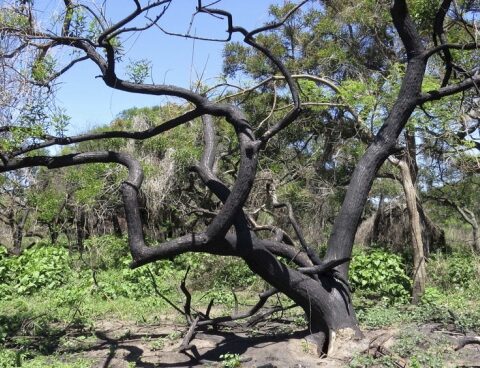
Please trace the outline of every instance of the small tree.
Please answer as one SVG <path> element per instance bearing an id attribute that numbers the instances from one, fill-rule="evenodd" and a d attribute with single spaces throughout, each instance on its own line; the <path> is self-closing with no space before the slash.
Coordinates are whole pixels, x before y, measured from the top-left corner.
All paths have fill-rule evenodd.
<path id="1" fill-rule="evenodd" d="M 3 40 L 10 40 L 7 53 L 15 55 L 31 52 L 36 55 L 26 78 L 34 84 L 47 87 L 60 75 L 87 59 L 96 65 L 105 84 L 111 88 L 127 92 L 159 96 L 173 96 L 184 100 L 193 108 L 144 131 L 108 131 L 69 137 L 51 134 L 45 130 L 29 130 L 29 136 L 14 140 L 13 126 L 8 124 L 1 128 L 6 144 L 1 156 L 0 172 L 7 172 L 27 167 L 44 166 L 50 169 L 93 163 L 115 163 L 128 168 L 128 177 L 120 187 L 128 228 L 129 245 L 135 267 L 188 252 L 202 252 L 226 256 L 236 256 L 244 260 L 250 269 L 269 283 L 273 288 L 262 294 L 259 302 L 247 315 L 254 313 L 272 295 L 281 291 L 305 311 L 310 331 L 318 338 L 319 352 L 329 352 L 334 345 L 336 333 L 344 329 L 351 329 L 360 335 L 348 285 L 348 262 L 351 256 L 355 233 L 378 169 L 389 156 L 398 152 L 397 139 L 417 107 L 448 96 L 472 90 L 480 81 L 479 75 L 458 65 L 464 54 L 476 55 L 471 52 L 479 47 L 468 13 L 476 10 L 468 3 L 462 4 L 460 8 L 445 0 L 432 12 L 417 18 L 433 24 L 434 45 L 430 46 L 427 37 L 420 34 L 404 0 L 393 0 L 390 12 L 393 23 L 388 32 L 397 32 L 405 53 L 401 58 L 406 64 L 399 91 L 381 126 L 353 171 L 340 211 L 334 223 L 325 258 L 321 259 L 308 246 L 293 215 L 289 216 L 301 245 L 301 251 L 279 240 L 259 238 L 252 230 L 252 223 L 243 209 L 255 179 L 258 159 L 267 145 L 286 129 L 297 122 L 304 110 L 298 85 L 291 71 L 262 37 L 264 32 L 285 26 L 292 15 L 308 1 L 303 1 L 294 6 L 278 21 L 250 31 L 236 25 L 230 13 L 198 1 L 197 13 L 203 13 L 226 19 L 227 42 L 236 33 L 242 35 L 246 44 L 268 60 L 275 78 L 281 78 L 284 82 L 288 113 L 275 114 L 275 121 L 265 129 L 254 129 L 262 124 L 252 120 L 238 107 L 177 86 L 142 83 L 146 65 L 130 67 L 131 81 L 123 79 L 117 73 L 123 56 L 122 39 L 135 32 L 142 32 L 156 28 L 173 0 L 151 1 L 143 5 L 139 0 L 133 0 L 133 10 L 120 20 L 110 22 L 107 15 L 81 1 L 64 0 L 60 21 L 47 30 L 42 29 L 32 1 L 3 5 L 0 29 Z M 143 172 L 141 164 L 127 153 L 112 151 L 91 151 L 54 156 L 35 153 L 42 148 L 110 138 L 145 140 L 192 121 L 201 117 L 203 126 L 203 156 L 193 170 L 204 184 L 224 204 L 205 228 L 159 244 L 146 245 L 139 205 L 139 195 L 143 179 Z M 216 176 L 217 149 L 214 118 L 223 119 L 233 127 L 238 143 L 239 162 L 235 182 L 229 187 Z M 443 61 L 447 71 L 440 87 L 424 92 L 422 85 L 429 60 Z M 54 49 L 72 50 L 73 60 L 58 68 L 52 56 Z M 448 43 L 445 25 L 446 20 L 454 25 L 456 43 Z M 198 325 L 217 322 L 207 319 L 195 319 Z M 333 4 L 322 2 L 318 12 Z M 295 267 L 286 264 L 293 259 Z"/>

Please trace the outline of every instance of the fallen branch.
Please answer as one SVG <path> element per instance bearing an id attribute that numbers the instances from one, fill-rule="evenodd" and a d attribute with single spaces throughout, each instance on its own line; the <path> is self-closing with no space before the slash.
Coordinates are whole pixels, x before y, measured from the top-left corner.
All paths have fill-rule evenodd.
<path id="1" fill-rule="evenodd" d="M 148 266 L 147 269 L 147 270 L 150 276 L 152 283 L 152 285 L 157 296 L 158 296 L 165 301 L 178 312 L 184 316 L 185 316 L 185 313 L 159 291 L 155 278 L 152 272 Z"/>
<path id="2" fill-rule="evenodd" d="M 198 322 L 200 318 L 198 315 L 193 321 L 190 326 L 187 333 L 184 338 L 178 350 L 180 352 L 184 352 L 191 349 L 193 345 L 189 344 L 192 339 L 194 335 Z"/>
<path id="3" fill-rule="evenodd" d="M 198 326 L 215 325 L 226 322 L 229 322 L 250 317 L 257 313 L 264 305 L 269 298 L 279 292 L 275 287 L 264 292 L 259 295 L 259 301 L 249 310 L 243 313 L 230 316 L 226 316 L 205 320 L 198 322 Z"/>

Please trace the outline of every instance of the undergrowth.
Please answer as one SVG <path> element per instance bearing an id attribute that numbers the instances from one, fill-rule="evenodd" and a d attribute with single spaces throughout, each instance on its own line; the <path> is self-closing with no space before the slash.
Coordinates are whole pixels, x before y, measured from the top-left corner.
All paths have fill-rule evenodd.
<path id="1" fill-rule="evenodd" d="M 0 246 L 0 367 L 62 367 L 81 368 L 89 366 L 92 362 L 80 359 L 70 359 L 80 338 L 86 341 L 92 338 L 96 322 L 105 319 L 129 321 L 141 324 L 152 324 L 165 319 L 183 321 L 182 316 L 173 309 L 165 299 L 181 307 L 186 297 L 178 288 L 189 269 L 185 284 L 192 293 L 192 304 L 203 311 L 212 298 L 216 307 L 212 314 L 232 311 L 233 307 L 245 300 L 251 306 L 256 300 L 256 294 L 266 287 L 240 260 L 201 254 L 187 254 L 170 261 L 161 261 L 133 270 L 129 268 L 130 257 L 126 252 L 126 239 L 106 236 L 88 240 L 83 253 L 73 252 L 63 244 L 53 246 L 47 243 L 38 244 L 17 257 L 10 257 Z M 410 283 L 405 258 L 385 250 L 356 250 L 351 265 L 350 276 L 357 316 L 363 328 L 375 328 L 436 323 L 462 333 L 469 331 L 480 332 L 480 304 L 477 297 L 480 292 L 480 269 L 478 257 L 464 252 L 432 255 L 428 262 L 429 283 L 421 303 L 416 306 L 409 305 Z M 414 356 L 413 366 L 438 367 L 433 352 L 424 349 Z M 277 317 L 290 319 L 293 325 L 304 328 L 305 322 L 301 314 L 288 312 Z M 412 334 L 400 338 L 404 343 L 396 348 L 400 356 L 410 342 L 413 347 L 416 337 Z M 352 362 L 353 366 L 368 366 L 371 357 L 358 356 Z M 277 301 L 286 306 L 292 303 L 281 295 Z M 384 366 L 389 364 L 385 357 Z"/>

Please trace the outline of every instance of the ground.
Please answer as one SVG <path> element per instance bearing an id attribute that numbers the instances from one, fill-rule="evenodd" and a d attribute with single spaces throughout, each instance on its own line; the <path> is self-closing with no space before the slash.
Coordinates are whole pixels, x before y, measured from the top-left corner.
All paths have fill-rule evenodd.
<path id="1" fill-rule="evenodd" d="M 157 278 L 152 277 L 152 269 L 131 270 L 118 267 L 99 271 L 93 285 L 91 271 L 81 269 L 72 273 L 68 264 L 52 273 L 51 252 L 43 256 L 35 254 L 29 260 L 24 258 L 6 259 L 3 269 L 18 271 L 0 286 L 0 331 L 0 368 L 21 367 L 25 368 L 158 367 L 271 367 L 409 367 L 413 368 L 480 367 L 480 345 L 470 345 L 455 352 L 458 341 L 468 335 L 480 336 L 480 259 L 467 253 L 431 258 L 428 263 L 431 281 L 420 304 L 409 304 L 407 289 L 401 288 L 404 277 L 389 271 L 393 278 L 385 281 L 385 274 L 377 275 L 376 263 L 361 268 L 361 275 L 372 287 L 362 289 L 358 286 L 353 295 L 354 306 L 365 338 L 356 342 L 346 332 L 336 335 L 336 349 L 326 358 L 317 356 L 316 347 L 310 342 L 302 308 L 291 306 L 291 301 L 281 295 L 268 301 L 263 310 L 276 311 L 266 319 L 257 320 L 253 326 L 245 327 L 245 320 L 216 329 L 198 330 L 185 354 L 178 351 L 188 328 L 184 317 L 187 295 L 179 291 L 178 286 L 185 277 L 184 263 L 202 265 L 195 257 L 186 260 L 174 267 L 159 263 Z M 224 280 L 206 285 L 202 276 L 207 271 L 199 266 L 187 283 L 192 295 L 190 310 L 193 314 L 210 311 L 210 317 L 226 316 L 248 310 L 258 302 L 258 293 L 267 287 L 260 280 L 252 281 L 251 276 L 237 265 L 228 269 L 220 263 L 218 275 L 209 275 L 212 280 Z M 60 283 L 45 286 L 45 280 L 50 282 L 58 272 Z M 241 281 L 248 285 L 233 289 Z M 216 302 L 208 309 L 210 299 Z M 352 281 L 357 276 L 353 268 Z"/>
<path id="2" fill-rule="evenodd" d="M 124 321 L 104 321 L 97 322 L 90 337 L 81 333 L 64 340 L 63 347 L 66 351 L 62 356 L 69 361 L 81 360 L 90 362 L 90 367 L 190 367 L 194 366 L 227 367 L 350 367 L 480 367 L 480 346 L 470 345 L 459 351 L 453 351 L 463 334 L 453 331 L 440 324 L 408 325 L 397 327 L 364 330 L 365 338 L 359 341 L 342 341 L 342 337 L 337 339 L 338 347 L 331 356 L 324 358 L 317 357 L 315 347 L 308 341 L 308 332 L 299 328 L 292 328 L 292 324 L 285 321 L 273 322 L 247 330 L 238 325 L 216 331 L 211 330 L 197 333 L 193 341 L 195 348 L 187 353 L 179 353 L 178 349 L 186 330 L 184 325 L 165 320 L 153 325 L 145 325 Z M 423 355 L 417 353 L 423 350 Z"/>

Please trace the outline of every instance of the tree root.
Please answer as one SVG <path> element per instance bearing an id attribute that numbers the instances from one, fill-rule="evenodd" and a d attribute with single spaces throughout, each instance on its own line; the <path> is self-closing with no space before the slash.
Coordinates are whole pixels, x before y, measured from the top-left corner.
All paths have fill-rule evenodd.
<path id="1" fill-rule="evenodd" d="M 456 351 L 457 351 L 463 348 L 467 345 L 472 344 L 479 344 L 480 346 L 480 336 L 474 336 L 472 337 L 466 337 L 458 341 L 458 345 L 453 349 Z"/>

